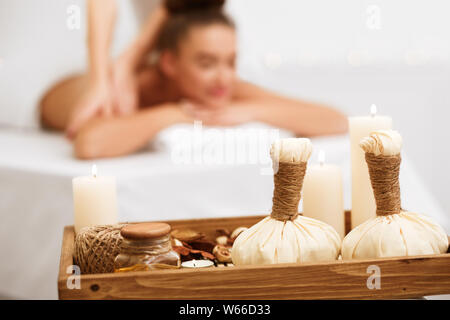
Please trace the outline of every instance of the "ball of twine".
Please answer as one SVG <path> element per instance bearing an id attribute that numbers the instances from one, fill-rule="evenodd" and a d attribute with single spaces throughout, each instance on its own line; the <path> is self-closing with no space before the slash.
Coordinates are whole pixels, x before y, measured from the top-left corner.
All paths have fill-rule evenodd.
<path id="1" fill-rule="evenodd" d="M 115 258 L 119 253 L 123 239 L 120 233 L 121 228 L 127 224 L 117 224 L 115 225 L 102 225 L 90 227 L 86 227 L 80 230 L 76 237 L 75 242 L 74 263 L 80 267 L 80 272 L 84 274 L 99 273 L 105 273 L 114 272 L 114 262 Z"/>

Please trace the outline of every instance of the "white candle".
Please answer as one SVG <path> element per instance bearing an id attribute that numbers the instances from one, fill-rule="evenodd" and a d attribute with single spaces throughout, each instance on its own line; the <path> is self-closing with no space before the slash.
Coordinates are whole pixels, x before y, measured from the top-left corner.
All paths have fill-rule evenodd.
<path id="1" fill-rule="evenodd" d="M 214 265 L 213 261 L 209 260 L 197 260 L 193 259 L 195 260 L 186 261 L 181 264 L 182 267 L 189 268 L 201 268 L 210 267 Z"/>
<path id="2" fill-rule="evenodd" d="M 352 184 L 352 229 L 369 219 L 376 216 L 376 206 L 367 166 L 365 159 L 365 155 L 359 144 L 362 138 L 369 136 L 372 131 L 383 129 L 392 129 L 392 119 L 388 117 L 376 115 L 376 105 L 371 105 L 371 115 L 364 117 L 349 117 L 349 131 L 351 143 Z"/>
<path id="3" fill-rule="evenodd" d="M 342 239 L 345 235 L 345 220 L 343 202 L 343 187 L 342 172 L 341 168 L 335 165 L 325 164 L 325 155 L 323 149 L 319 153 L 319 165 L 308 166 L 303 185 L 303 212 L 304 216 L 310 217 L 324 222 L 332 226 L 339 234 Z"/>
<path id="4" fill-rule="evenodd" d="M 116 193 L 116 185 L 115 178 L 110 176 L 97 176 L 97 169 L 95 165 L 92 168 L 92 176 L 87 176 L 77 177 L 72 180 L 73 190 L 74 216 L 74 224 L 76 233 L 82 228 L 88 226 L 103 225 L 116 224 L 118 220 Z"/>

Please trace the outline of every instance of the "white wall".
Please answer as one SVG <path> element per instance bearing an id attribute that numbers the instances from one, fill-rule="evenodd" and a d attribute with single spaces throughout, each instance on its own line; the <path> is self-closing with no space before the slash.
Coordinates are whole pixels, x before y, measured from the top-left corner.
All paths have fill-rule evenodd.
<path id="1" fill-rule="evenodd" d="M 450 111 L 450 2 L 445 0 L 378 0 L 370 1 L 352 0 L 340 1 L 326 0 L 308 1 L 286 0 L 233 0 L 228 2 L 228 8 L 238 26 L 240 44 L 240 72 L 243 77 L 290 95 L 322 101 L 338 107 L 351 115 L 367 114 L 372 102 L 377 105 L 381 113 L 392 116 L 395 128 L 401 132 L 404 138 L 404 151 L 415 165 L 423 180 L 446 210 L 450 213 L 450 199 L 446 186 L 450 178 L 450 169 L 446 162 L 450 158 L 448 122 Z"/>
<path id="2" fill-rule="evenodd" d="M 332 64 L 347 64 L 349 60 L 354 64 L 406 64 L 450 62 L 450 43 L 448 39 L 450 27 L 450 2 L 445 0 L 370 0 L 346 0 L 342 1 L 324 0 L 309 1 L 287 0 L 232 0 L 228 2 L 229 10 L 238 23 L 241 36 L 241 53 L 244 57 L 263 56 L 271 53 L 282 56 L 283 60 L 290 63 L 327 65 Z"/>

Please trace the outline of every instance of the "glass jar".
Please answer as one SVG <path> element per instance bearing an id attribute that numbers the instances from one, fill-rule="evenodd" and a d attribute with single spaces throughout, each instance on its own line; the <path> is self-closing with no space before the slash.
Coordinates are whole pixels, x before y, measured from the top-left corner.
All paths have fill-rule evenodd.
<path id="1" fill-rule="evenodd" d="M 119 255 L 115 258 L 114 267 L 114 272 L 143 271 L 147 271 L 157 269 L 173 269 L 180 268 L 181 261 L 178 253 L 172 250 L 170 234 L 170 226 L 165 223 L 140 223 L 138 224 L 131 224 L 126 226 L 121 229 L 121 233 L 123 240 Z"/>

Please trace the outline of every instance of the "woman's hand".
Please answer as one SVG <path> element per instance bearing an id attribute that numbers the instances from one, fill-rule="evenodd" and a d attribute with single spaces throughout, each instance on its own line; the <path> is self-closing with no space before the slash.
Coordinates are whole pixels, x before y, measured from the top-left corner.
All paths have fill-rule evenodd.
<path id="1" fill-rule="evenodd" d="M 69 117 L 69 120 L 66 131 L 67 138 L 73 139 L 84 124 L 92 118 L 99 115 L 106 116 L 110 116 L 113 112 L 113 108 L 114 104 L 113 97 L 112 85 L 109 80 L 101 80 L 93 81 L 86 92 L 75 105 Z"/>
<path id="2" fill-rule="evenodd" d="M 119 57 L 112 67 L 112 81 L 115 95 L 113 100 L 115 101 L 114 108 L 115 113 L 121 115 L 127 115 L 137 111 L 139 104 L 139 86 L 137 74 L 139 67 L 145 64 L 145 59 L 152 50 L 159 35 L 160 28 L 167 19 L 168 13 L 163 1 L 161 1 L 151 13 L 139 34 L 131 44 Z"/>
<path id="3" fill-rule="evenodd" d="M 134 67 L 131 62 L 127 61 L 126 58 L 119 58 L 113 68 L 113 75 L 114 105 L 114 113 L 120 115 L 127 115 L 133 113 L 138 109 L 139 101 L 139 91 L 137 75 Z"/>
<path id="4" fill-rule="evenodd" d="M 226 106 L 219 108 L 212 108 L 206 107 L 190 102 L 182 102 L 182 108 L 185 112 L 196 120 L 201 120 L 205 125 L 218 126 L 232 126 L 254 121 L 256 116 L 257 106 L 253 104 L 244 102 L 232 103 Z"/>
<path id="5" fill-rule="evenodd" d="M 112 69 L 112 76 L 99 80 L 92 80 L 87 92 L 82 96 L 74 108 L 70 117 L 66 132 L 67 136 L 72 139 L 76 135 L 79 130 L 87 121 L 96 116 L 126 115 L 135 112 L 138 107 L 138 82 L 137 77 L 131 66 L 126 65 L 123 61 L 118 60 Z"/>

